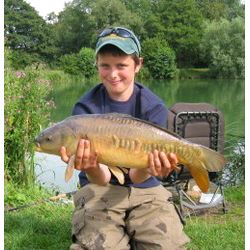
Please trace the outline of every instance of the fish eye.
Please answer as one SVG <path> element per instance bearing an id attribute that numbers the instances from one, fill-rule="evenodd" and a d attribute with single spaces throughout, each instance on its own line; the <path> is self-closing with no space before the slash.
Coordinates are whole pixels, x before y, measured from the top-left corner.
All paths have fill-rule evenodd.
<path id="1" fill-rule="evenodd" d="M 53 139 L 52 138 L 51 136 L 47 137 L 46 136 L 46 141 L 49 142 Z"/>

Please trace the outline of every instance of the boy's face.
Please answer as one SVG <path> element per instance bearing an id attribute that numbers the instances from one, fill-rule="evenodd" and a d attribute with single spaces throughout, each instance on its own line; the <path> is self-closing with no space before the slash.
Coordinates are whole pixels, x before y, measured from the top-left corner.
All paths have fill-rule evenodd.
<path id="1" fill-rule="evenodd" d="M 97 58 L 97 65 L 99 76 L 107 91 L 111 99 L 118 101 L 127 101 L 133 93 L 134 86 L 135 74 L 138 73 L 141 67 L 141 60 L 139 65 L 136 65 L 134 59 L 129 55 L 123 55 L 115 56 L 111 54 L 99 54 Z"/>

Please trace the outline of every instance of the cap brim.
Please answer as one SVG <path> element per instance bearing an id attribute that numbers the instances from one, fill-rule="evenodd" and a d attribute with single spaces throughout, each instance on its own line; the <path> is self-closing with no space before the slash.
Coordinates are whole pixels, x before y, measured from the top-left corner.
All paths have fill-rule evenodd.
<path id="1" fill-rule="evenodd" d="M 124 40 L 120 39 L 108 39 L 105 41 L 100 42 L 100 46 L 99 44 L 96 49 L 96 55 L 100 50 L 100 49 L 107 45 L 113 45 L 117 47 L 125 53 L 128 54 L 138 53 L 137 49 L 135 48 L 134 43 L 132 40 L 130 41 L 127 40 L 125 46 Z"/>

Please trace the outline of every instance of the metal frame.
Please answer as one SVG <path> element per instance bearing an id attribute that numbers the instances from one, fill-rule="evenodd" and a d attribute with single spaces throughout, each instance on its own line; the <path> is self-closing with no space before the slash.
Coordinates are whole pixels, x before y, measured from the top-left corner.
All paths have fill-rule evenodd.
<path id="1" fill-rule="evenodd" d="M 214 150 L 218 150 L 218 142 L 220 130 L 219 132 L 219 126 L 220 118 L 218 112 L 210 112 L 212 111 L 206 112 L 202 111 L 200 112 L 181 112 L 176 115 L 174 127 L 174 132 L 178 134 L 182 137 L 185 138 L 185 128 L 188 123 L 189 122 L 198 120 L 199 121 L 206 121 L 209 123 L 210 127 L 210 148 Z"/>
<path id="2" fill-rule="evenodd" d="M 185 192 L 192 177 L 186 176 L 182 180 L 182 174 L 184 167 L 183 165 L 180 174 L 174 174 L 167 178 L 167 182 L 162 181 L 163 186 L 167 187 L 174 186 L 177 192 L 178 196 L 178 206 L 177 208 L 182 221 L 185 225 L 185 217 L 189 214 L 185 212 L 185 208 L 187 208 L 195 213 L 199 210 L 207 209 L 222 205 L 223 211 L 225 214 L 227 210 L 225 201 L 223 187 L 219 180 L 217 184 L 216 190 L 214 192 L 211 201 L 207 204 L 202 204 L 198 202 L 193 199 Z M 176 115 L 174 125 L 174 132 L 181 136 L 181 137 L 185 138 L 185 128 L 188 123 L 194 121 L 207 121 L 210 126 L 210 148 L 214 150 L 218 151 L 219 138 L 220 130 L 220 116 L 218 112 L 214 111 L 201 111 L 199 112 L 195 111 L 180 112 Z M 221 195 L 219 199 L 215 200 L 215 195 L 219 193 L 219 191 Z"/>

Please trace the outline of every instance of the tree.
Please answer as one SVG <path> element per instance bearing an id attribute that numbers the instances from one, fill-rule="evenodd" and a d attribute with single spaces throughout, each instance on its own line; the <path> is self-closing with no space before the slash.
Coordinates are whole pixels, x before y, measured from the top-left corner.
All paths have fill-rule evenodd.
<path id="1" fill-rule="evenodd" d="M 99 0 L 97 1 L 93 1 L 92 8 L 92 13 L 95 18 L 97 25 L 97 30 L 99 31 L 106 27 L 119 26 L 124 26 L 128 28 L 131 28 L 136 34 L 140 30 L 142 25 L 142 21 L 135 11 L 131 11 L 127 9 L 126 5 L 119 0 Z"/>
<path id="2" fill-rule="evenodd" d="M 199 8 L 204 18 L 211 20 L 209 21 L 217 20 L 217 21 L 221 19 L 222 18 L 230 20 L 238 16 L 244 17 L 244 6 L 241 2 L 241 0 L 196 0 L 198 8 Z"/>
<path id="3" fill-rule="evenodd" d="M 222 18 L 227 18 L 228 14 L 228 8 L 229 8 L 225 3 L 224 1 L 220 0 L 197 0 L 197 5 L 201 12 L 204 18 L 211 20 L 218 20 Z"/>
<path id="4" fill-rule="evenodd" d="M 231 21 L 224 19 L 220 20 L 220 22 L 215 21 L 211 22 L 207 22 L 206 26 L 204 30 L 204 35 L 201 44 L 201 49 L 206 57 L 213 74 L 215 77 L 232 78 L 244 78 L 245 61 L 244 57 L 245 51 L 245 44 L 244 35 L 245 31 L 244 26 L 244 19 L 240 17 L 236 17 Z"/>
<path id="5" fill-rule="evenodd" d="M 198 51 L 197 49 L 201 39 L 202 35 L 202 28 L 201 30 L 203 20 L 202 16 L 197 7 L 195 0 L 178 0 L 174 1 L 168 0 L 159 0 L 159 3 L 157 7 L 156 12 L 161 18 L 161 23 L 165 26 L 165 31 L 164 37 L 169 44 L 175 51 L 179 67 L 192 65 L 196 63 L 198 56 Z"/>
<path id="6" fill-rule="evenodd" d="M 94 19 L 88 6 L 88 3 L 82 3 L 85 1 L 80 0 L 76 0 L 66 5 L 63 11 L 59 13 L 58 17 L 58 21 L 55 25 L 55 31 L 57 35 L 57 42 L 60 49 L 60 53 L 63 54 L 77 53 L 83 47 L 91 47 L 93 42 L 93 38 L 95 34 L 96 24 Z"/>
<path id="7" fill-rule="evenodd" d="M 63 54 L 76 53 L 83 47 L 89 47 L 94 48 L 96 41 L 96 37 L 103 28 L 113 26 L 123 26 L 123 25 L 136 31 L 141 29 L 142 25 L 141 19 L 134 13 L 126 9 L 126 6 L 119 0 L 99 0 L 95 1 L 85 0 L 73 0 L 71 4 L 70 2 L 58 16 L 58 22 L 56 25 L 58 40 L 58 45 Z"/>
<path id="8" fill-rule="evenodd" d="M 32 6 L 22 0 L 5 0 L 5 10 L 4 8 L 5 20 L 4 29 L 5 43 L 7 47 L 14 51 L 17 57 L 22 57 L 22 53 L 25 56 L 22 58 L 28 58 L 20 65 L 15 66 L 24 66 L 33 62 L 42 61 L 48 62 L 54 59 L 54 56 L 56 52 L 56 48 L 54 46 L 54 42 L 53 33 L 50 32 L 50 28 L 42 18 L 38 14 Z"/>

